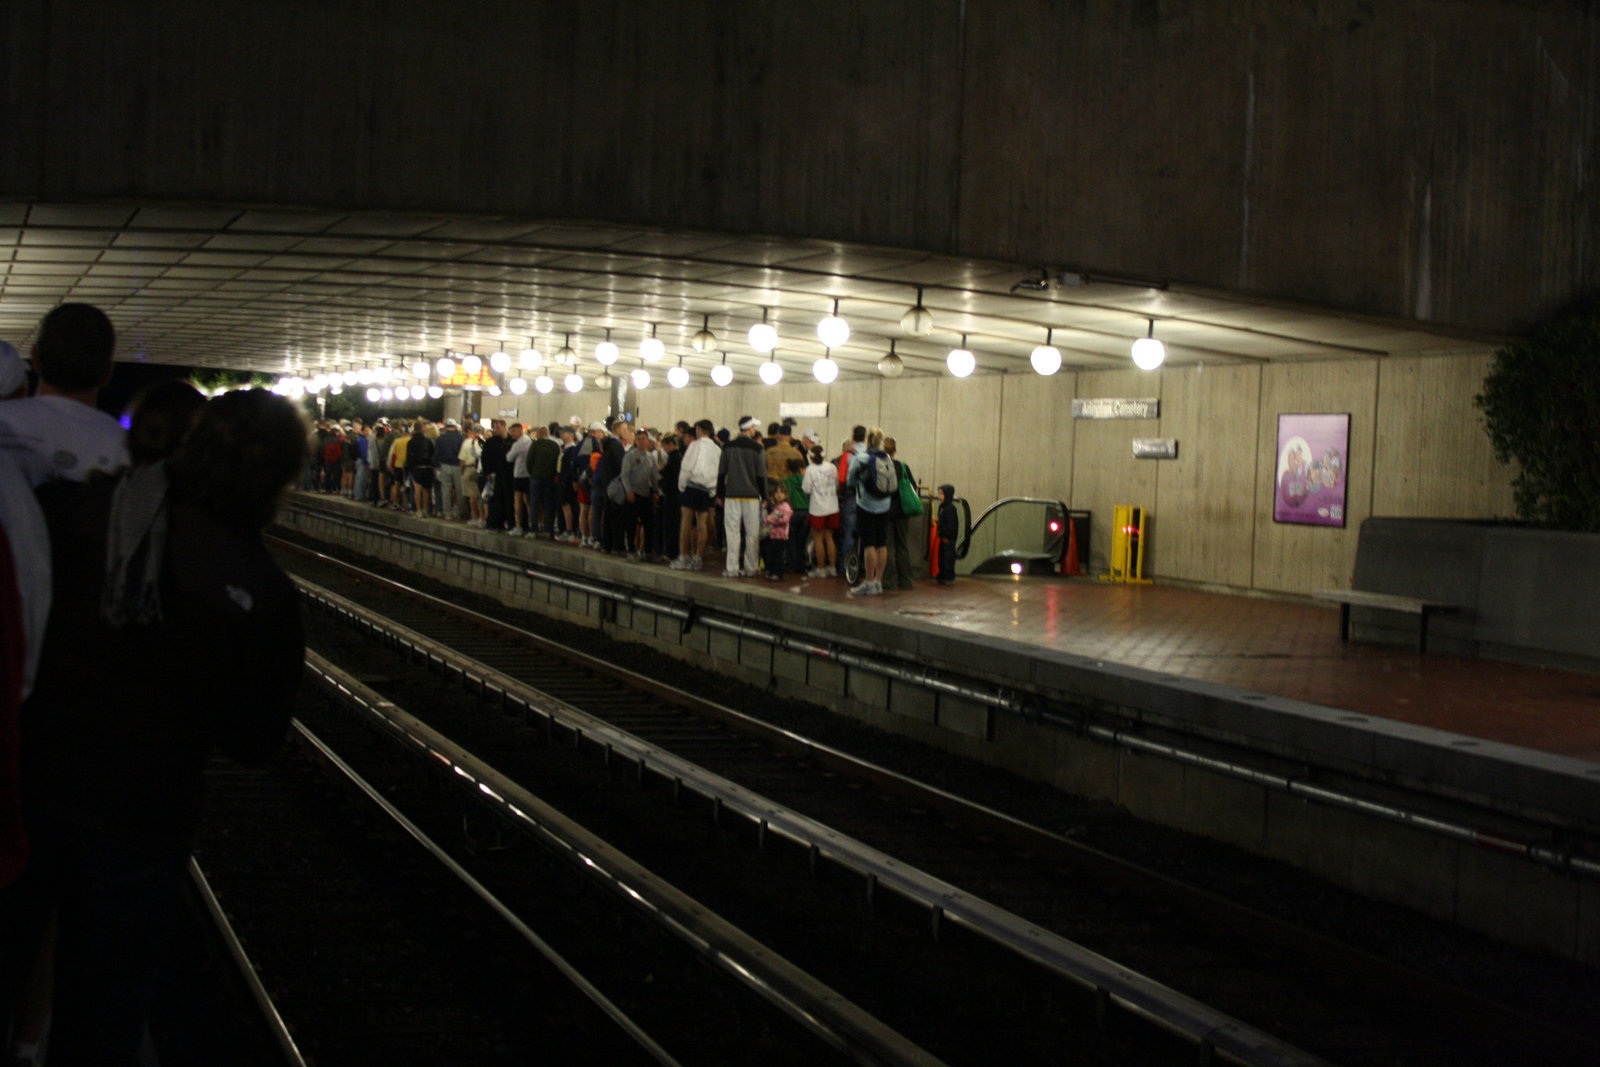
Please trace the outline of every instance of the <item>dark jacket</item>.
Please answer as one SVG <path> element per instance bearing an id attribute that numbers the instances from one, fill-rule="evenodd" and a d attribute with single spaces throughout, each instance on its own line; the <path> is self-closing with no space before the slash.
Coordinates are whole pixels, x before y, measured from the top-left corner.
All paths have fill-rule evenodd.
<path id="1" fill-rule="evenodd" d="M 215 748 L 246 764 L 262 761 L 282 742 L 302 668 L 304 648 L 296 590 L 263 546 L 258 532 L 231 527 L 192 503 L 172 504 L 160 586 L 162 621 L 114 629 L 99 616 L 109 509 L 114 480 L 54 488 L 42 496 L 52 539 L 54 599 L 35 690 L 23 712 L 24 796 L 30 812 L 146 844 L 188 846 L 199 820 L 204 762 Z"/>
<path id="2" fill-rule="evenodd" d="M 434 467 L 435 443 L 420 431 L 413 433 L 410 437 L 405 457 L 407 469 L 412 471 Z"/>
<path id="3" fill-rule="evenodd" d="M 716 496 L 725 499 L 766 498 L 766 463 L 765 452 L 760 444 L 750 437 L 741 435 L 732 439 L 722 451 L 720 459 Z"/>
<path id="4" fill-rule="evenodd" d="M 480 468 L 484 475 L 491 477 L 500 476 L 509 477 L 511 473 L 511 464 L 507 457 L 510 445 L 509 440 L 503 436 L 490 436 L 484 440 L 480 460 Z"/>

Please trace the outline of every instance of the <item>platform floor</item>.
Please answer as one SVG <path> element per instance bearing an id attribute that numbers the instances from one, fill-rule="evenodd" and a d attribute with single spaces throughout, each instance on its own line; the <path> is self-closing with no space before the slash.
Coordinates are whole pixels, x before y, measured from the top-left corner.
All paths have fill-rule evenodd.
<path id="1" fill-rule="evenodd" d="M 1600 763 L 1600 676 L 1382 645 L 1340 642 L 1337 608 L 1157 585 L 1120 585 L 1091 580 L 987 577 L 960 580 L 950 587 L 920 581 L 912 591 L 865 598 L 847 596 L 840 580 L 788 580 L 772 587 L 794 595 L 847 603 L 854 608 L 908 617 L 1129 666 L 1292 698 Z"/>

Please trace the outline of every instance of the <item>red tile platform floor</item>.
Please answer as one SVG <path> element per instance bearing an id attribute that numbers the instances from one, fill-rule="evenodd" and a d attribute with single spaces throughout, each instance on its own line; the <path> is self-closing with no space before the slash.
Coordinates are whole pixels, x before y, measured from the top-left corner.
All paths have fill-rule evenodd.
<path id="1" fill-rule="evenodd" d="M 1583 759 L 1600 762 L 1600 675 L 1534 667 L 1384 645 L 1340 642 L 1337 608 L 1155 585 L 1122 585 L 1083 579 L 985 578 L 962 579 L 948 588 L 920 580 L 915 590 L 874 597 L 847 597 L 843 581 L 788 579 L 772 588 L 880 612 L 1193 679 L 1210 681 Z"/>

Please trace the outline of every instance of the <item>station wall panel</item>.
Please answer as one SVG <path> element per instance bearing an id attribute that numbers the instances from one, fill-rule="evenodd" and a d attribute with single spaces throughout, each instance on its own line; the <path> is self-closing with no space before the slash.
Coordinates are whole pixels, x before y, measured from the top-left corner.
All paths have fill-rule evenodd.
<path id="1" fill-rule="evenodd" d="M 1076 421 L 1074 440 L 1071 508 L 1091 510 L 1091 557 L 1083 562 L 1086 570 L 1105 572 L 1111 540 L 1113 506 L 1120 504 L 1139 505 L 1151 513 L 1147 530 L 1147 570 L 1153 562 L 1158 540 L 1162 537 L 1160 516 L 1154 514 L 1157 464 L 1132 458 L 1132 438 L 1159 436 L 1160 420 L 1110 419 L 1085 419 Z M 1077 374 L 1077 395 L 1081 398 L 1135 398 L 1160 396 L 1162 375 L 1133 370 L 1088 371 Z"/>
<path id="2" fill-rule="evenodd" d="M 1070 416 L 1070 407 L 1077 385 L 1078 374 L 1064 370 L 1046 379 L 1031 373 L 1007 374 L 1002 379 L 1001 408 L 996 426 L 999 456 L 998 496 L 1030 496 L 1071 502 L 1073 485 L 1073 454 L 1076 423 Z M 981 423 L 973 432 L 981 432 Z"/>

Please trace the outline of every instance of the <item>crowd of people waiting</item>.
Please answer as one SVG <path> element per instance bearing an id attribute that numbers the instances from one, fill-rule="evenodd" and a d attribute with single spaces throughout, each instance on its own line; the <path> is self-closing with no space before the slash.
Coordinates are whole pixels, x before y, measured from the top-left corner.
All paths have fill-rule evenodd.
<path id="1" fill-rule="evenodd" d="M 880 428 L 856 425 L 837 456 L 825 455 L 818 433 L 781 421 L 765 426 L 745 415 L 735 430 L 717 429 L 711 420 L 680 421 L 667 433 L 619 418 L 585 424 L 575 415 L 567 423 L 527 426 L 502 420 L 433 423 L 420 417 L 407 425 L 380 418 L 369 428 L 360 420 L 318 422 L 312 434 L 304 488 L 519 536 L 536 536 L 681 570 L 703 571 L 707 555 L 724 554 L 724 578 L 763 577 L 778 582 L 789 572 L 815 579 L 840 577 L 857 541 L 861 551 L 860 580 L 849 591 L 854 596 L 914 588 L 908 520 L 923 509 L 914 475 Z M 941 509 L 951 506 L 953 488 L 940 486 Z M 954 539 L 953 507 L 943 529 Z M 952 581 L 950 568 L 943 569 L 940 582 Z"/>
<path id="2" fill-rule="evenodd" d="M 292 402 L 256 388 L 207 399 L 186 382 L 166 381 L 135 398 L 129 428 L 94 405 L 111 374 L 116 334 L 108 317 L 89 304 L 62 304 L 42 319 L 31 358 L 35 387 L 17 350 L 0 341 L 0 1028 L 7 1065 L 136 1065 L 164 959 L 182 914 L 187 861 L 199 818 L 205 760 L 217 749 L 247 764 L 262 761 L 282 742 L 305 656 L 297 595 L 259 537 L 304 466 L 307 422 Z"/>

